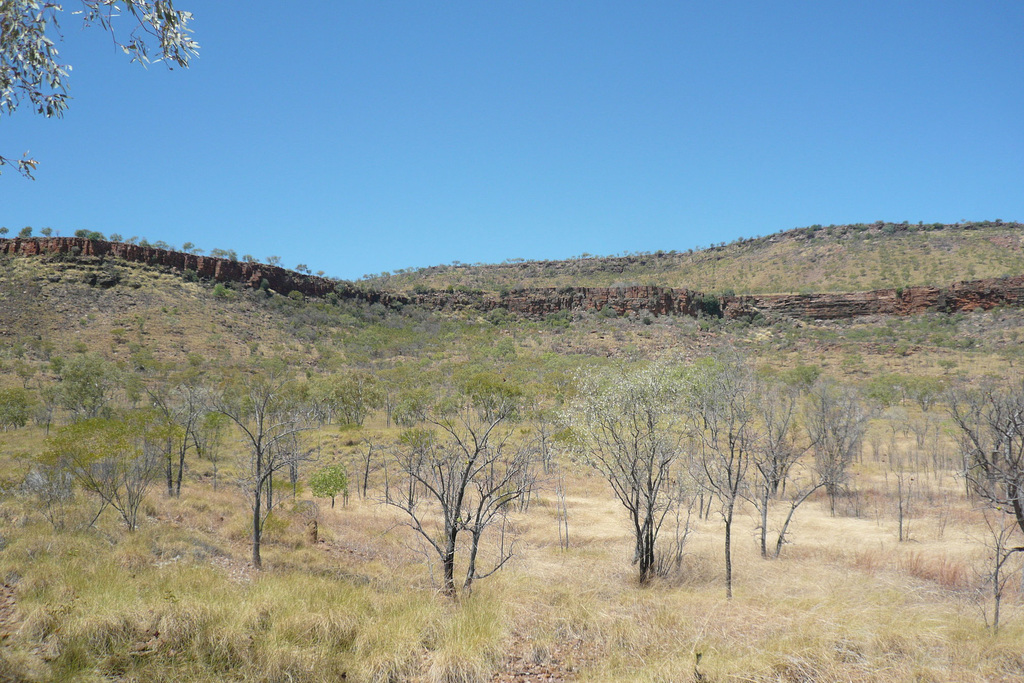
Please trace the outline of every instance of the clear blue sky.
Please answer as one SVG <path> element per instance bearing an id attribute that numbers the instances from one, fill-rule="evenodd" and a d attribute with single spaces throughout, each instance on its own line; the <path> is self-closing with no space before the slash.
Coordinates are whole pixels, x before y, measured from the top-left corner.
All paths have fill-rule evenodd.
<path id="1" fill-rule="evenodd" d="M 80 228 L 267 256 L 346 278 L 409 266 L 686 248 L 818 223 L 890 221 L 1024 220 L 1024 2 L 1005 1 L 851 2 L 637 2 L 528 0 L 473 2 L 225 2 L 177 0 L 177 7 L 193 11 L 201 55 L 187 71 L 130 65 L 100 29 L 83 30 L 67 15 L 62 54 L 73 67 L 70 109 L 63 120 L 45 120 L 25 108 L 0 122 L 0 154 L 17 157 L 27 150 L 42 163 L 33 183 L 6 169 L 0 179 L 0 225 L 50 227 L 66 235 Z"/>

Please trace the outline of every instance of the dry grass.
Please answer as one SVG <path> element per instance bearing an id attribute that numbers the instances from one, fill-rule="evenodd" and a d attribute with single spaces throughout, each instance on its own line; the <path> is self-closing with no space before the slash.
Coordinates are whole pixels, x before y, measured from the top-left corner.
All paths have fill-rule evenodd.
<path id="1" fill-rule="evenodd" d="M 518 554 L 504 571 L 479 583 L 472 594 L 452 603 L 436 593 L 437 568 L 393 510 L 354 496 L 347 507 L 320 505 L 321 542 L 310 546 L 301 515 L 291 513 L 287 497 L 265 539 L 265 571 L 256 573 L 248 565 L 248 512 L 234 488 L 193 484 L 176 500 L 153 491 L 142 528 L 130 536 L 108 515 L 92 530 L 54 532 L 26 499 L 14 494 L 0 504 L 0 531 L 7 545 L 0 555 L 0 576 L 15 587 L 16 619 L 1 650 L 0 671 L 9 680 L 337 681 L 464 681 L 487 681 L 513 661 L 566 678 L 591 681 L 692 681 L 698 653 L 700 674 L 712 681 L 1012 681 L 1024 676 L 1019 644 L 1024 636 L 1018 591 L 1006 594 L 1002 632 L 997 639 L 985 627 L 983 524 L 952 473 L 926 474 L 912 511 L 910 543 L 897 542 L 890 480 L 883 464 L 867 459 L 857 470 L 860 516 L 830 516 L 825 499 L 811 499 L 799 510 L 780 560 L 766 562 L 757 555 L 754 511 L 741 509 L 734 534 L 735 599 L 724 600 L 721 524 L 715 515 L 696 521 L 681 571 L 640 588 L 630 559 L 632 547 L 624 515 L 600 478 L 563 462 L 568 477 L 570 548 L 559 549 L 553 492 L 543 488 L 527 513 L 512 519 L 518 534 Z"/>

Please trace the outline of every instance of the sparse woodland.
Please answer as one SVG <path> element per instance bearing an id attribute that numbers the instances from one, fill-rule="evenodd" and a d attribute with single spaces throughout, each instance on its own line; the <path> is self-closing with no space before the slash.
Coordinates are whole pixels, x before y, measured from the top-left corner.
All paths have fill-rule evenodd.
<path id="1" fill-rule="evenodd" d="M 16 681 L 401 681 L 579 680 L 584 681 L 1016 681 L 1024 677 L 1024 389 L 1019 368 L 1024 312 L 1012 309 L 822 323 L 575 314 L 528 320 L 306 298 L 195 280 L 165 269 L 107 261 L 10 257 L 0 264 L 0 679 Z"/>

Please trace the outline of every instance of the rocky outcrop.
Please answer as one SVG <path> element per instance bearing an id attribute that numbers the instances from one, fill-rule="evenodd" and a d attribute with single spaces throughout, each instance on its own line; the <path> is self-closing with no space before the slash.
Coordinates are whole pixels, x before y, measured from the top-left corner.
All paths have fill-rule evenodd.
<path id="1" fill-rule="evenodd" d="M 612 310 L 619 315 L 639 314 L 696 316 L 701 312 L 733 319 L 760 315 L 803 319 L 834 320 L 873 315 L 912 315 L 929 311 L 952 312 L 992 308 L 999 305 L 1024 306 L 1024 276 L 959 282 L 946 287 L 913 287 L 862 292 L 795 295 L 750 295 L 715 298 L 692 290 L 646 286 L 534 288 L 513 290 L 502 295 L 467 291 L 431 291 L 407 294 L 360 288 L 348 283 L 296 273 L 276 266 L 196 255 L 151 247 L 83 238 L 0 239 L 0 254 L 70 258 L 89 257 L 110 258 L 195 272 L 199 277 L 219 282 L 237 282 L 257 289 L 265 280 L 269 288 L 285 295 L 295 290 L 311 297 L 333 293 L 343 298 L 391 306 L 411 304 L 438 311 L 478 310 L 484 312 L 502 308 L 524 317 L 540 318 L 553 313 Z"/>
<path id="2" fill-rule="evenodd" d="M 562 311 L 600 311 L 608 308 L 620 315 L 645 312 L 656 315 L 697 315 L 694 300 L 696 293 L 683 289 L 675 289 L 647 286 L 626 286 L 622 287 L 547 288 L 516 290 L 498 299 L 495 303 L 511 312 L 530 317 L 538 317 Z"/>
<path id="3" fill-rule="evenodd" d="M 335 283 L 329 279 L 303 275 L 277 266 L 190 254 L 152 247 L 84 238 L 54 237 L 0 240 L 0 253 L 13 255 L 78 256 L 122 259 L 126 261 L 173 268 L 183 272 L 187 270 L 194 271 L 199 277 L 219 282 L 237 282 L 256 288 L 266 279 L 269 288 L 284 294 L 296 291 L 312 296 L 322 296 L 335 290 Z"/>
<path id="4" fill-rule="evenodd" d="M 758 295 L 727 298 L 723 300 L 723 310 L 726 317 L 733 318 L 752 313 L 773 314 L 802 319 L 836 320 L 871 315 L 913 315 L 930 311 L 953 312 L 992 308 L 1001 305 L 1024 306 L 1024 275 L 1006 278 L 987 279 L 955 283 L 946 288 L 928 287 L 911 287 L 899 289 L 884 289 L 865 292 L 798 295 Z"/>

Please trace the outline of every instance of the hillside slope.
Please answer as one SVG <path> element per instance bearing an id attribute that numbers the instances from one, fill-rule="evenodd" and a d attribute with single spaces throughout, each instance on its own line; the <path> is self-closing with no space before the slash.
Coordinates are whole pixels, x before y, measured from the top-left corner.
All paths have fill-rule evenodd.
<path id="1" fill-rule="evenodd" d="M 500 264 L 452 264 L 373 275 L 361 281 L 371 287 L 394 290 L 464 288 L 498 291 L 510 288 L 549 287 L 605 287 L 623 284 L 638 284 L 716 292 L 734 291 L 738 294 L 844 292 L 915 286 L 944 286 L 957 281 L 1009 276 L 1024 273 L 1024 224 L 989 221 L 948 225 L 934 224 L 882 223 L 803 228 L 685 252 L 661 252 L 605 257 L 586 256 L 560 261 L 529 261 L 513 260 Z"/>

